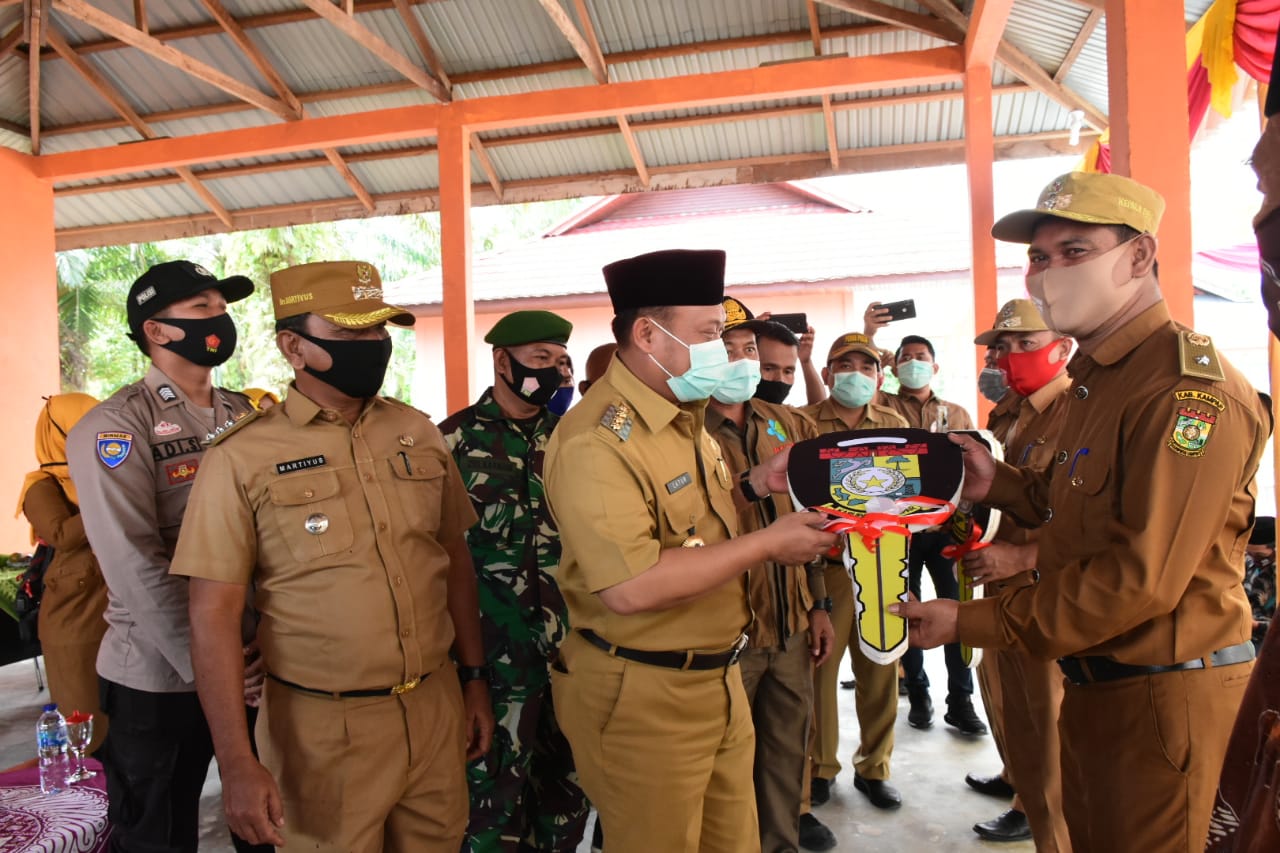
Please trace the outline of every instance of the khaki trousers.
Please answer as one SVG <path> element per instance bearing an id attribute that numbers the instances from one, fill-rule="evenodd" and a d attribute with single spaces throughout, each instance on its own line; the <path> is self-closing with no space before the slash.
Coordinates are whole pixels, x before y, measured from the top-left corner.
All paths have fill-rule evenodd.
<path id="1" fill-rule="evenodd" d="M 1035 658 L 1018 648 L 994 653 L 991 661 L 998 669 L 1001 688 L 1006 767 L 1030 824 L 1038 851 L 1042 853 L 1069 853 L 1072 848 L 1063 814 L 1062 795 L 1061 750 L 1058 729 L 1064 679 L 1056 661 Z"/>
<path id="2" fill-rule="evenodd" d="M 1082 853 L 1131 853 L 1135 851 L 1202 851 L 1206 841 L 1211 811 L 1228 740 L 1253 664 L 1249 663 L 1209 669 L 1164 673 L 1093 684 L 1066 685 L 1060 719 L 1063 783 L 1063 805 L 1073 847 Z"/>
<path id="3" fill-rule="evenodd" d="M 458 853 L 468 816 L 462 695 L 452 668 L 446 666 L 423 681 L 416 689 L 399 696 L 335 699 L 300 692 L 267 678 L 256 734 L 261 759 L 281 788 L 285 819 L 283 851 L 319 850 L 337 853 L 388 851 Z"/>
<path id="4" fill-rule="evenodd" d="M 807 769 L 810 722 L 813 706 L 813 669 L 807 631 L 789 637 L 783 649 L 746 649 L 740 660 L 740 668 L 752 715 L 756 736 L 754 779 L 762 850 L 766 853 L 794 853 L 799 849 L 798 824 Z"/>
<path id="5" fill-rule="evenodd" d="M 897 664 L 877 665 L 863 655 L 853 629 L 855 605 L 851 578 L 841 564 L 829 562 L 824 572 L 827 592 L 833 603 L 831 618 L 835 635 L 832 655 L 816 672 L 817 707 L 816 720 L 818 731 L 814 775 L 824 779 L 833 779 L 842 768 L 838 758 L 839 744 L 838 673 L 844 649 L 848 649 L 856 682 L 855 705 L 861 733 L 860 747 L 853 760 L 857 774 L 867 779 L 884 780 L 889 779 L 898 701 L 897 686 Z"/>
<path id="6" fill-rule="evenodd" d="M 1001 776 L 1007 779 L 1007 749 L 1004 730 L 1003 691 L 998 658 L 1003 652 L 992 650 L 982 650 L 982 657 L 976 669 L 979 690 L 990 727 L 990 731 L 1000 759 L 1006 767 L 1002 768 Z"/>
<path id="7" fill-rule="evenodd" d="M 561 727 L 570 743 L 582 788 L 598 811 L 609 853 L 758 853 L 760 846 L 752 774 L 755 746 L 750 710 L 738 666 L 706 671 L 680 671 L 617 659 L 587 643 L 574 631 L 565 641 L 552 671 L 553 699 Z"/>

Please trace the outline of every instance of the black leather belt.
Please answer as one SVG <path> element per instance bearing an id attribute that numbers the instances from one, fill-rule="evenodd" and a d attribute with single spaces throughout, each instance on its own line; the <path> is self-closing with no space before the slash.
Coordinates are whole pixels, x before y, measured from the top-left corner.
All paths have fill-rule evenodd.
<path id="1" fill-rule="evenodd" d="M 649 665 L 680 670 L 710 670 L 724 668 L 736 664 L 741 653 L 747 642 L 746 634 L 742 635 L 730 650 L 718 653 L 703 653 L 691 651 L 648 651 L 632 649 L 612 644 L 589 629 L 578 629 L 578 633 L 591 644 L 613 656 Z"/>
<path id="2" fill-rule="evenodd" d="M 1168 672 L 1194 670 L 1232 665 L 1254 660 L 1255 651 L 1251 642 L 1247 641 L 1242 643 L 1218 650 L 1203 658 L 1167 665 L 1137 665 L 1121 663 L 1102 656 L 1064 657 L 1057 660 L 1058 664 L 1067 679 L 1077 685 L 1109 681 Z"/>
<path id="3" fill-rule="evenodd" d="M 370 697 L 398 695 L 412 691 L 429 677 L 430 673 L 388 688 L 344 691 L 330 691 L 307 687 L 284 679 L 267 672 L 267 676 L 278 683 L 295 690 L 336 699 Z"/>

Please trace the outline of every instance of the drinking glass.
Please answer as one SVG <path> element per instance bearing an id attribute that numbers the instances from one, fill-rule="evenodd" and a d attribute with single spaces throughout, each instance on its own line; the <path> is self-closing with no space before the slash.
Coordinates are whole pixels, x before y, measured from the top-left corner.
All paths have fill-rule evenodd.
<path id="1" fill-rule="evenodd" d="M 66 724 L 68 735 L 68 744 L 75 758 L 75 769 L 68 777 L 68 782 L 72 783 L 89 779 L 98 774 L 88 769 L 84 763 L 84 753 L 92 739 L 93 727 L 93 715 L 76 711 L 66 718 Z"/>

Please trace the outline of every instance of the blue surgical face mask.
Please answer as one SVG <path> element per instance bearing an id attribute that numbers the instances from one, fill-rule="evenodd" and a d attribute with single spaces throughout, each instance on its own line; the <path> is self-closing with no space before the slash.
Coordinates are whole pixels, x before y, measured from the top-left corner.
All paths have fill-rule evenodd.
<path id="1" fill-rule="evenodd" d="M 713 390 L 712 395 L 717 401 L 726 404 L 735 404 L 744 402 L 754 395 L 761 378 L 759 362 L 753 359 L 744 358 L 730 362 L 725 371 L 725 375 L 720 384 Z"/>
<path id="2" fill-rule="evenodd" d="M 547 404 L 547 408 L 556 415 L 563 415 L 570 406 L 575 389 L 571 386 L 563 386 L 556 390 Z"/>
<path id="3" fill-rule="evenodd" d="M 930 382 L 934 374 L 934 365 L 929 362 L 912 359 L 905 362 L 899 363 L 895 368 L 895 374 L 902 386 L 912 390 L 916 390 L 926 387 Z"/>
<path id="4" fill-rule="evenodd" d="M 868 404 L 872 398 L 877 388 L 876 380 L 863 373 L 854 372 L 835 373 L 831 391 L 832 397 L 839 403 L 848 408 L 854 409 L 862 407 Z"/>
<path id="5" fill-rule="evenodd" d="M 690 358 L 690 368 L 679 376 L 673 374 L 650 354 L 649 356 L 668 376 L 667 385 L 680 402 L 693 402 L 707 399 L 726 377 L 729 364 L 727 352 L 722 341 L 718 338 L 703 343 L 687 344 L 650 318 L 656 327 L 689 350 Z"/>

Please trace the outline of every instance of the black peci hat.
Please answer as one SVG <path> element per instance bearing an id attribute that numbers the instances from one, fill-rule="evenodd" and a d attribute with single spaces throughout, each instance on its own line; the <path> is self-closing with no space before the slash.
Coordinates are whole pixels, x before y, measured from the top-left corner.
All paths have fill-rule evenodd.
<path id="1" fill-rule="evenodd" d="M 611 263 L 602 269 L 615 314 L 642 308 L 673 306 L 708 306 L 720 304 L 723 298 L 726 253 L 720 250 L 665 250 L 645 254 Z"/>

